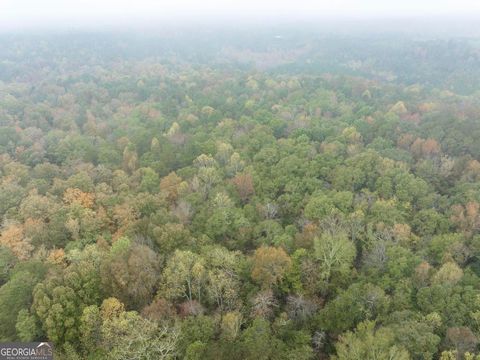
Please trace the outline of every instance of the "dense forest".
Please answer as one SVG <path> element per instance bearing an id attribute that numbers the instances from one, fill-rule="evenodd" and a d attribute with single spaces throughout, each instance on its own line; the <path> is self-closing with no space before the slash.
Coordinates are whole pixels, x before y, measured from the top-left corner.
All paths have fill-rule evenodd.
<path id="1" fill-rule="evenodd" d="M 337 36 L 306 32 L 167 32 L 162 37 L 137 34 L 0 35 L 0 341 L 52 341 L 58 359 L 73 360 L 228 359 L 233 360 L 306 359 L 369 360 L 480 359 L 480 203 L 480 41 L 472 38 L 419 38 L 396 35 Z"/>

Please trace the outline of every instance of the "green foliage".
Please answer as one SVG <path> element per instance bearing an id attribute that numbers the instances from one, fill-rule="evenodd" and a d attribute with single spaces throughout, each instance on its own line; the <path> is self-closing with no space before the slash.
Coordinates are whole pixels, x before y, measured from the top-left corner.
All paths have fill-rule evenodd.
<path id="1" fill-rule="evenodd" d="M 35 286 L 38 282 L 42 280 L 46 272 L 46 267 L 41 263 L 37 261 L 32 261 L 18 264 L 14 269 L 9 281 L 0 288 L 0 337 L 1 341 L 10 341 L 16 339 L 16 328 L 17 318 L 22 310 L 29 308 L 32 303 L 32 293 Z M 21 319 L 25 319 L 25 314 L 23 313 Z"/>
<path id="2" fill-rule="evenodd" d="M 382 328 L 375 330 L 375 322 L 364 322 L 359 324 L 355 332 L 347 332 L 336 344 L 337 355 L 333 359 L 344 360 L 351 360 L 364 359 L 368 360 L 381 359 L 404 360 L 410 359 L 409 353 L 403 348 L 395 345 L 394 336 L 393 332 L 386 328 Z"/>
<path id="3" fill-rule="evenodd" d="M 480 294 L 478 290 L 471 287 L 454 286 L 447 284 L 437 284 L 419 290 L 417 296 L 417 303 L 420 310 L 425 314 L 436 312 L 441 316 L 443 326 L 469 326 L 473 325 L 473 320 L 470 315 L 479 310 L 480 304 L 478 300 Z"/>
<path id="4" fill-rule="evenodd" d="M 140 309 L 149 303 L 154 294 L 154 290 L 157 285 L 159 279 L 158 272 L 160 265 L 159 257 L 155 252 L 145 245 L 132 244 L 129 239 L 123 238 L 116 241 L 112 246 L 109 253 L 105 257 L 100 265 L 101 280 L 103 288 L 108 292 L 119 299 L 131 308 Z"/>
<path id="5" fill-rule="evenodd" d="M 319 195 L 312 197 L 309 201 L 305 207 L 305 215 L 308 219 L 315 220 L 319 220 L 335 212 L 337 209 L 334 205 L 333 199 L 326 195 L 319 194 Z"/>
<path id="6" fill-rule="evenodd" d="M 314 257 L 318 260 L 321 279 L 328 283 L 332 276 L 346 276 L 351 271 L 356 254 L 356 248 L 352 241 L 343 233 L 339 233 L 334 235 L 330 234 L 322 234 L 321 236 L 314 239 Z"/>
<path id="7" fill-rule="evenodd" d="M 188 347 L 186 351 L 184 359 L 187 360 L 200 360 L 205 359 L 205 353 L 207 349 L 207 348 L 206 344 L 202 342 L 197 340 L 197 341 L 192 342 Z"/>
<path id="8" fill-rule="evenodd" d="M 91 349 L 95 349 L 99 344 L 101 339 L 100 336 L 100 331 L 102 323 L 101 315 L 100 310 L 97 305 L 91 305 L 84 308 L 80 320 L 80 341 L 83 348 L 87 354 Z"/>
<path id="9" fill-rule="evenodd" d="M 6 247 L 0 246 L 0 286 L 4 284 L 9 279 L 9 275 L 17 260 L 16 258 L 10 249 Z"/>
<path id="10" fill-rule="evenodd" d="M 144 168 L 142 172 L 143 172 L 139 190 L 142 191 L 153 193 L 158 192 L 159 187 L 160 183 L 159 175 L 152 169 L 150 168 Z"/>
<path id="11" fill-rule="evenodd" d="M 475 39 L 416 39 L 393 36 L 356 38 L 285 29 L 285 38 L 258 28 L 253 37 L 244 32 L 210 31 L 206 43 L 201 32 L 173 33 L 163 38 L 115 34 L 21 35 L 0 36 L 0 222 L 0 341 L 53 341 L 58 359 L 326 359 L 475 359 L 480 331 L 480 148 L 479 45 Z"/>
<path id="12" fill-rule="evenodd" d="M 178 349 L 181 354 L 186 352 L 186 356 L 192 356 L 193 349 L 197 348 L 204 349 L 206 345 L 213 339 L 215 330 L 215 325 L 212 318 L 204 316 L 198 316 L 194 317 L 189 317 L 182 321 Z M 196 344 L 191 348 L 192 344 Z"/>
<path id="13" fill-rule="evenodd" d="M 384 315 L 388 309 L 389 299 L 382 289 L 371 284 L 359 284 L 357 283 L 350 286 L 347 290 L 343 291 L 323 308 L 318 315 L 318 320 L 322 328 L 332 331 L 344 331 L 352 328 L 361 321 L 375 319 Z"/>
<path id="14" fill-rule="evenodd" d="M 167 299 L 176 300 L 184 298 L 190 300 L 196 299 L 200 301 L 202 297 L 205 280 L 205 261 L 198 255 L 189 251 L 183 251 L 177 250 L 168 261 L 163 273 L 162 292 Z"/>
<path id="15" fill-rule="evenodd" d="M 247 360 L 260 359 L 264 360 L 269 359 L 280 359 L 283 351 L 285 350 L 284 345 L 281 341 L 273 336 L 272 335 L 269 323 L 262 319 L 255 319 L 250 327 L 243 332 L 240 342 L 240 352 L 243 359 Z"/>
<path id="16" fill-rule="evenodd" d="M 432 359 L 437 352 L 441 339 L 436 333 L 438 323 L 430 320 L 434 314 L 421 318 L 414 315 L 412 317 L 409 313 L 404 319 L 401 313 L 393 313 L 393 325 L 389 327 L 394 335 L 396 344 L 408 350 L 413 359 Z"/>
<path id="17" fill-rule="evenodd" d="M 16 324 L 15 326 L 18 339 L 24 342 L 30 342 L 35 340 L 40 337 L 41 333 L 40 325 L 37 318 L 33 315 L 29 313 L 28 309 L 22 309 L 18 314 Z"/>

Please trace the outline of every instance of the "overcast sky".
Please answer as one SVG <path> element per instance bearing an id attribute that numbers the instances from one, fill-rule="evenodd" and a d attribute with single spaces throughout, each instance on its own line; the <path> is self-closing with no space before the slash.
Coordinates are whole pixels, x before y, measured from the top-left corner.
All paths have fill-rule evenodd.
<path id="1" fill-rule="evenodd" d="M 362 18 L 377 17 L 375 18 L 421 16 L 431 17 L 446 15 L 480 15 L 480 0 L 0 0 L 0 27 L 6 28 L 23 29 L 41 26 L 54 27 L 77 26 L 150 24 L 158 21 L 169 22 L 188 19 L 221 21 L 230 18 L 252 19 L 258 21 L 264 19 L 291 19 L 333 16 Z"/>

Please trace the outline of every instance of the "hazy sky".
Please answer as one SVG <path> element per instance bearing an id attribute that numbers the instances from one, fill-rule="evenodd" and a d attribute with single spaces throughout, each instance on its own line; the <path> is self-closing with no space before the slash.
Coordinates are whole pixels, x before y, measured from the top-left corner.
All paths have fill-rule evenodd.
<path id="1" fill-rule="evenodd" d="M 368 17 L 419 16 L 433 17 L 443 15 L 480 15 L 480 0 L 313 0 L 148 0 L 0 0 L 0 27 L 20 29 L 41 26 L 53 27 L 64 26 L 131 24 L 153 23 L 157 21 L 174 22 L 180 19 L 211 19 L 219 21 L 235 17 L 255 20 L 280 18 L 284 19 L 304 17 L 322 17 L 334 15 L 338 16 L 362 18 Z"/>

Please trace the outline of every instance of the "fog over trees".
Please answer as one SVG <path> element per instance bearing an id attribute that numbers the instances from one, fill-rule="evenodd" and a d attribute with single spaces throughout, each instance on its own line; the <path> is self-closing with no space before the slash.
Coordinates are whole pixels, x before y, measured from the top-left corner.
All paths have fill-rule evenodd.
<path id="1" fill-rule="evenodd" d="M 420 32 L 421 20 L 413 21 L 411 28 L 404 28 L 405 20 L 343 20 L 320 23 L 244 23 L 238 28 L 224 24 L 168 24 L 121 30 L 110 28 L 30 31 L 4 30 L 0 35 L 0 342 L 52 341 L 56 359 L 188 359 L 336 359 L 340 360 L 375 359 L 480 359 L 480 42 L 469 20 L 447 29 L 439 21 Z"/>

